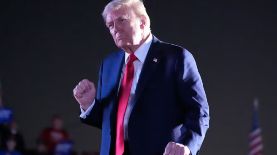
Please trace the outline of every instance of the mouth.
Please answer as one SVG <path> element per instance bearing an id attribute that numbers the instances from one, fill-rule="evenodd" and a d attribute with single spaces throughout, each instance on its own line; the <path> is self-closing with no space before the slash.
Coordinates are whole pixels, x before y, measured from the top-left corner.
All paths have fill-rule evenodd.
<path id="1" fill-rule="evenodd" d="M 116 41 L 119 42 L 119 41 L 123 41 L 125 39 L 122 37 L 116 37 Z"/>
<path id="2" fill-rule="evenodd" d="M 115 35 L 115 38 L 118 40 L 120 40 L 124 38 L 122 34 L 118 33 Z"/>
<path id="3" fill-rule="evenodd" d="M 115 36 L 117 40 L 122 39 L 122 36 L 118 35 L 116 36 Z"/>

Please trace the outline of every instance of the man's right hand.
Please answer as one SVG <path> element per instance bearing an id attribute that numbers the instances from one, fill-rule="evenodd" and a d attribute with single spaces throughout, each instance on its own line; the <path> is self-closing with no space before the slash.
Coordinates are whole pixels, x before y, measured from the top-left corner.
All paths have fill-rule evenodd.
<path id="1" fill-rule="evenodd" d="M 82 109 L 86 111 L 88 108 L 92 103 L 95 98 L 96 92 L 96 90 L 93 82 L 88 81 L 90 80 L 84 79 L 83 80 L 79 82 L 77 86 L 73 89 L 73 94 L 75 98 L 80 105 Z"/>

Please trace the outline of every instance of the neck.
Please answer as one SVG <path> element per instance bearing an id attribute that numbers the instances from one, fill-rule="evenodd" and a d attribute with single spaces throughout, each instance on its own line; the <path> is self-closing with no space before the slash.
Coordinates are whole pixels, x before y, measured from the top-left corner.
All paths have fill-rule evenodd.
<path id="1" fill-rule="evenodd" d="M 151 33 L 146 34 L 148 35 L 143 35 L 141 40 L 138 45 L 135 45 L 124 48 L 123 49 L 125 52 L 130 54 L 135 52 L 147 39 L 151 34 Z"/>

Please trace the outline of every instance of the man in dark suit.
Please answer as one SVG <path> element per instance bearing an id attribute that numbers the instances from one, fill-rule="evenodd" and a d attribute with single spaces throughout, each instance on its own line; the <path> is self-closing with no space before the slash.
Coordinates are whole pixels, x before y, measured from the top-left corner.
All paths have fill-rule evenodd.
<path id="1" fill-rule="evenodd" d="M 85 123 L 102 129 L 101 155 L 107 155 L 111 154 L 122 155 L 153 155 L 157 154 L 172 155 L 196 155 L 200 149 L 209 125 L 209 108 L 201 79 L 194 59 L 191 53 L 179 46 L 163 42 L 159 40 L 151 34 L 150 25 L 150 20 L 143 4 L 140 0 L 113 0 L 105 8 L 102 15 L 115 43 L 121 50 L 110 55 L 104 59 L 100 68 L 98 86 L 96 91 L 94 84 L 86 79 L 82 80 L 73 90 L 74 96 L 80 105 L 81 109 L 81 120 Z"/>

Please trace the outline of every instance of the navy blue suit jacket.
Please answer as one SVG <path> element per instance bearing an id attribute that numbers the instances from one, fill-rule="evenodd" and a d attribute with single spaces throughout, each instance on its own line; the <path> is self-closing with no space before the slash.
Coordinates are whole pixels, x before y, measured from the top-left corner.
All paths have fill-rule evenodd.
<path id="1" fill-rule="evenodd" d="M 187 145 L 191 151 L 191 155 L 196 155 L 199 150 L 209 126 L 209 108 L 201 79 L 194 59 L 190 52 L 181 47 L 160 41 L 154 37 L 142 69 L 133 100 L 127 107 L 124 119 L 124 127 L 127 128 L 128 154 L 135 155 L 150 155 L 163 154 L 165 148 L 168 142 L 173 141 Z M 101 155 L 105 155 L 114 154 L 116 113 L 118 99 L 117 95 L 121 73 L 124 62 L 124 51 L 120 51 L 111 54 L 103 61 L 100 70 L 95 104 L 91 112 L 85 119 L 80 119 L 85 123 L 102 129 Z"/>

